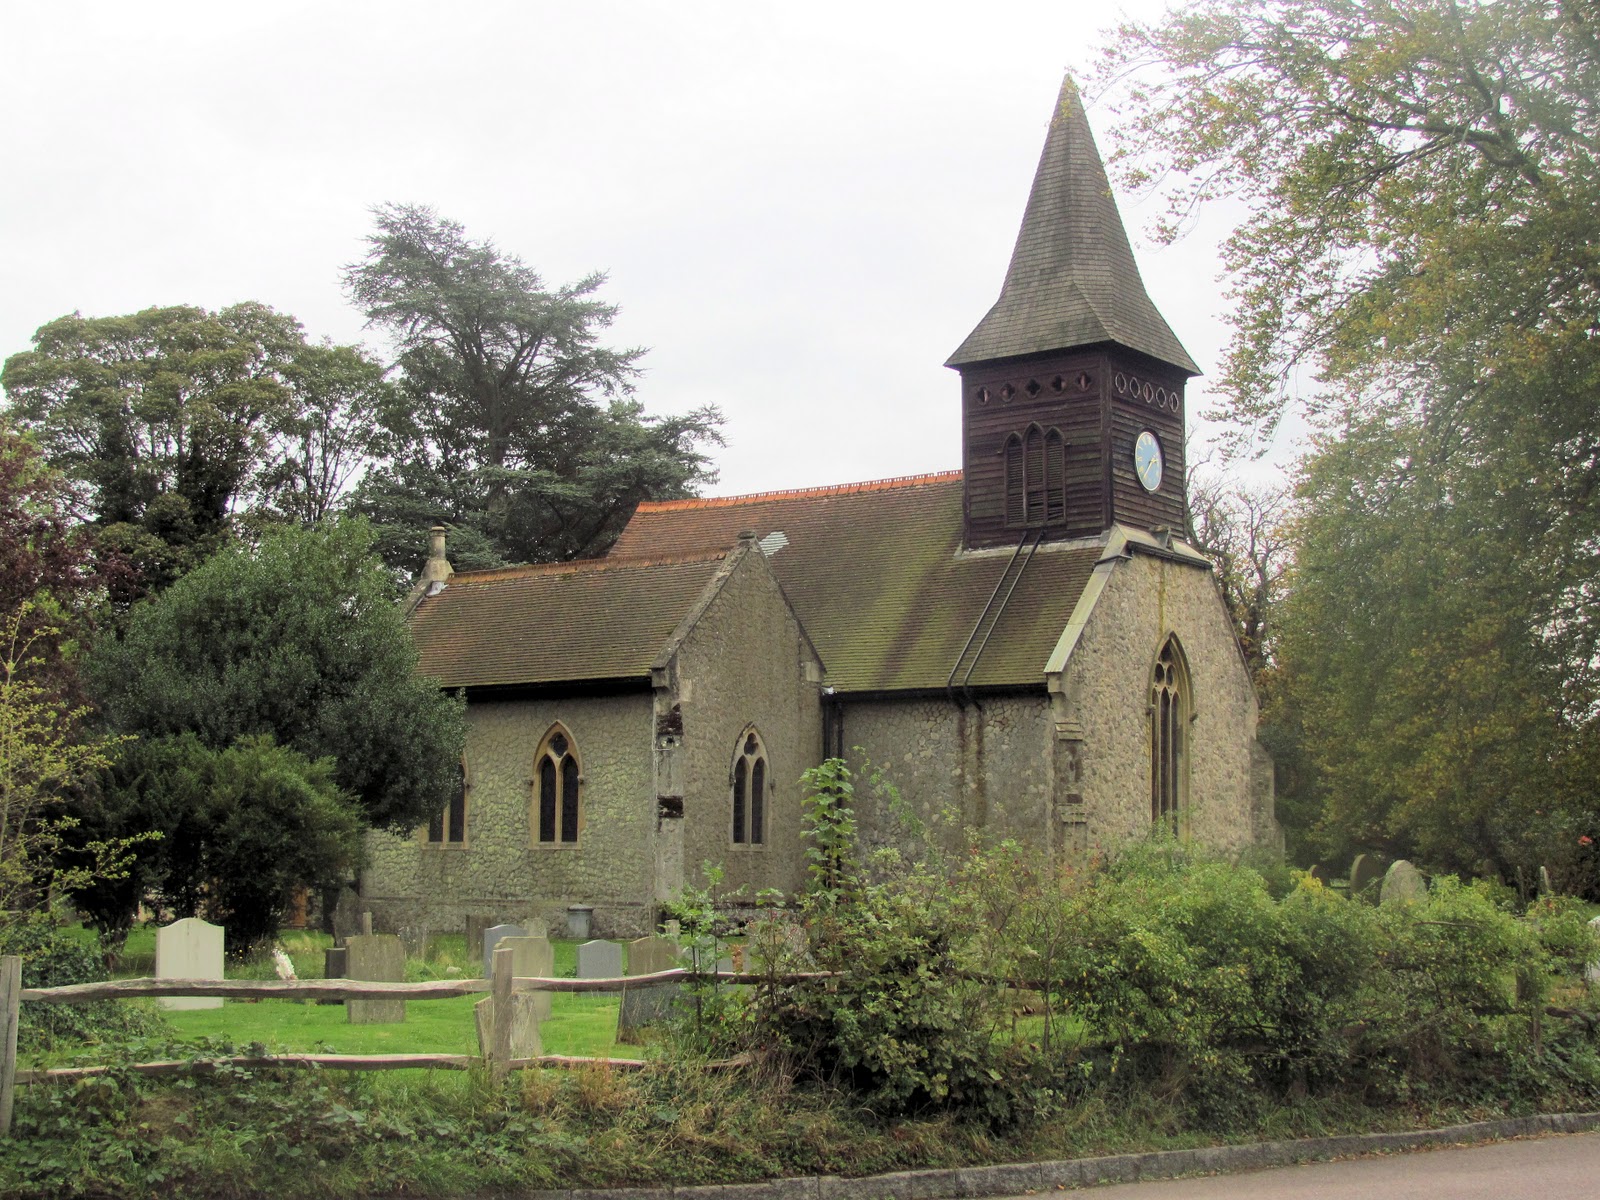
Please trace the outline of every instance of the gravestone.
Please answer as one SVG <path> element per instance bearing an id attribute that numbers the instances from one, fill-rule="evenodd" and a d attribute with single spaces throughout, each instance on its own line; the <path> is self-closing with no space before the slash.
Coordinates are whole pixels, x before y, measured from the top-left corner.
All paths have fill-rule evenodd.
<path id="1" fill-rule="evenodd" d="M 1349 891 L 1351 896 L 1361 895 L 1371 885 L 1383 878 L 1384 870 L 1379 859 L 1372 854 L 1364 853 L 1356 856 L 1352 864 L 1349 879 Z"/>
<path id="2" fill-rule="evenodd" d="M 588 939 L 591 933 L 593 906 L 587 905 L 574 905 L 567 908 L 568 930 L 568 936 L 573 939 L 580 940 Z"/>
<path id="3" fill-rule="evenodd" d="M 405 982 L 405 956 L 403 944 L 398 936 L 390 934 L 353 936 L 346 941 L 347 979 L 383 982 Z M 351 999 L 346 1002 L 348 1022 L 354 1024 L 381 1023 L 402 1023 L 405 1019 L 405 1002 L 403 998 L 387 999 Z"/>
<path id="4" fill-rule="evenodd" d="M 551 993 L 545 992 L 519 992 L 512 993 L 511 1057 L 515 1059 L 539 1057 L 543 1052 L 540 1023 L 549 1017 Z M 553 970 L 553 952 L 547 939 L 542 937 L 503 936 L 497 940 L 496 948 L 506 948 L 512 951 L 512 974 L 516 978 L 551 977 Z M 492 1029 L 494 999 L 491 995 L 474 1004 L 474 1014 L 481 1053 L 486 1056 Z"/>
<path id="5" fill-rule="evenodd" d="M 1427 894 L 1427 886 L 1421 873 L 1409 861 L 1401 859 L 1392 864 L 1384 876 L 1380 894 L 1380 904 L 1387 905 L 1412 902 L 1425 899 Z"/>
<path id="6" fill-rule="evenodd" d="M 1323 864 L 1318 863 L 1312 865 L 1307 872 L 1308 877 L 1324 885 L 1328 884 L 1329 878 L 1329 871 Z"/>
<path id="7" fill-rule="evenodd" d="M 495 948 L 501 939 L 509 937 L 526 937 L 526 930 L 520 926 L 509 924 L 498 924 L 484 930 L 481 942 L 483 970 L 483 978 L 491 978 L 493 954 Z"/>
<path id="8" fill-rule="evenodd" d="M 1600 957 L 1590 961 L 1586 967 L 1586 979 L 1591 986 L 1600 986 Z M 1589 927 L 1596 938 L 1600 938 L 1600 915 L 1590 919 Z"/>
<path id="9" fill-rule="evenodd" d="M 581 944 L 577 949 L 577 975 L 579 979 L 615 978 L 622 976 L 622 948 L 618 943 L 602 940 L 594 940 Z M 592 995 L 598 995 L 606 993 L 588 993 Z"/>
<path id="10" fill-rule="evenodd" d="M 155 978 L 210 980 L 223 980 L 224 929 L 197 918 L 184 918 L 160 929 L 156 933 Z M 170 1010 L 191 1010 L 220 1008 L 224 1005 L 221 997 L 161 997 L 161 1005 Z"/>
<path id="11" fill-rule="evenodd" d="M 497 944 L 513 950 L 513 975 L 518 978 L 550 978 L 554 977 L 553 950 L 548 939 L 542 936 L 509 936 L 501 939 Z M 517 993 L 518 998 L 530 1001 L 537 1021 L 550 1019 L 552 993 L 545 991 Z"/>
<path id="12" fill-rule="evenodd" d="M 336 979 L 347 978 L 347 949 L 343 946 L 324 948 L 324 979 Z M 323 999 L 316 1002 L 320 1005 L 332 1005 L 344 1003 L 333 999 Z"/>
<path id="13" fill-rule="evenodd" d="M 1550 875 L 1546 866 L 1540 865 L 1538 869 L 1538 885 L 1540 897 L 1550 896 L 1554 894 L 1554 890 L 1551 885 Z"/>
<path id="14" fill-rule="evenodd" d="M 682 983 L 674 982 L 646 987 L 625 986 L 622 992 L 618 1016 L 617 1041 L 621 1043 L 636 1042 L 643 1027 L 669 1017 L 682 990 Z M 677 946 L 666 938 L 646 937 L 628 943 L 627 975 L 631 977 L 669 970 L 679 965 Z"/>
<path id="15" fill-rule="evenodd" d="M 481 914 L 470 914 L 466 917 L 465 930 L 465 941 L 466 951 L 469 956 L 474 950 L 482 950 L 484 931 L 499 922 L 492 916 Z M 487 969 L 483 975 L 488 976 Z"/>

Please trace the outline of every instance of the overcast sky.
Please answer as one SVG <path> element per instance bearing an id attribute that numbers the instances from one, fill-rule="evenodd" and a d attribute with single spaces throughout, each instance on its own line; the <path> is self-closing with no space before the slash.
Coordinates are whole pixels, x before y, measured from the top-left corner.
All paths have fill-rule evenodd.
<path id="1" fill-rule="evenodd" d="M 95 3 L 0 0 L 7 66 L 0 78 L 0 357 L 25 348 L 39 324 L 74 310 L 96 317 L 178 302 L 214 307 L 255 299 L 297 316 L 311 335 L 380 345 L 342 295 L 339 268 L 360 256 L 376 203 L 425 203 L 524 260 L 553 285 L 605 270 L 604 296 L 622 307 L 612 341 L 649 347 L 638 395 L 652 412 L 718 404 L 728 417 L 717 495 L 945 470 L 960 466 L 957 376 L 940 365 L 996 298 L 1063 72 L 1086 76 L 1099 34 L 1117 19 L 1117 6 L 1081 3 L 804 3 L 614 0 L 506 3 Z M 1214 375 L 1226 333 L 1215 250 L 1224 219 L 1212 213 L 1178 246 L 1156 247 L 1145 234 L 1157 202 L 1118 196 L 1149 292 L 1203 371 Z M 1206 402 L 1204 377 L 1190 386 L 1191 425 Z M 1108 115 L 1090 110 L 1104 152 Z M 1159 2 L 1132 0 L 1122 11 L 1154 13 Z"/>

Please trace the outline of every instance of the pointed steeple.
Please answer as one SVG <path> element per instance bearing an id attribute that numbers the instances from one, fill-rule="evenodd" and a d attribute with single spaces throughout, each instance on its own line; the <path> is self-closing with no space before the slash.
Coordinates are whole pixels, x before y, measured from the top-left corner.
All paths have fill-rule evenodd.
<path id="1" fill-rule="evenodd" d="M 1199 370 L 1147 296 L 1076 86 L 1069 75 L 1063 82 L 1016 243 L 999 299 L 945 364 L 952 367 L 987 361 L 1111 342 L 1143 353 L 1197 376 Z"/>

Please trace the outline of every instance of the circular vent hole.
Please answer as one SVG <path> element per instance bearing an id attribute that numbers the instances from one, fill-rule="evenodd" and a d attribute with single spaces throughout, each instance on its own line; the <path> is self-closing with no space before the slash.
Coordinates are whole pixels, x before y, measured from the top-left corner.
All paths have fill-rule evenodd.
<path id="1" fill-rule="evenodd" d="M 1000 390 L 1000 396 L 1003 401 L 1009 401 L 1014 397 L 1016 389 L 1009 383 L 1005 383 Z"/>

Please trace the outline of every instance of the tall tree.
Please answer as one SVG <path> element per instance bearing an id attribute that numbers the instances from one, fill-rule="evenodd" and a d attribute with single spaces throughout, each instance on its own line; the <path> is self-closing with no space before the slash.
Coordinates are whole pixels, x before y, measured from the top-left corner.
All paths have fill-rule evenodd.
<path id="1" fill-rule="evenodd" d="M 1126 86 L 1123 168 L 1168 183 L 1174 230 L 1195 204 L 1231 192 L 1252 211 L 1224 249 L 1238 303 L 1223 382 L 1239 448 L 1258 442 L 1295 406 L 1319 432 L 1306 460 L 1294 528 L 1296 565 L 1281 624 L 1279 727 L 1295 740 L 1309 816 L 1320 808 L 1323 842 L 1383 842 L 1464 869 L 1483 859 L 1509 873 L 1598 836 L 1596 719 L 1600 714 L 1600 210 L 1600 11 L 1592 0 L 1242 0 L 1205 0 L 1152 23 L 1124 26 L 1103 71 Z"/>
<path id="2" fill-rule="evenodd" d="M 1215 564 L 1218 583 L 1258 689 L 1271 658 L 1277 606 L 1280 602 L 1291 549 L 1284 523 L 1290 498 L 1287 485 L 1246 485 L 1206 473 L 1192 472 L 1187 489 L 1192 540 Z"/>
<path id="3" fill-rule="evenodd" d="M 348 520 L 315 529 L 287 527 L 269 531 L 256 546 L 232 543 L 162 593 L 136 607 L 121 640 L 101 639 L 89 663 L 90 681 L 106 718 L 116 731 L 157 738 L 193 732 L 208 749 L 225 751 L 245 736 L 266 734 L 310 759 L 332 758 L 337 785 L 357 799 L 369 824 L 399 829 L 414 828 L 445 803 L 455 783 L 464 730 L 461 705 L 415 674 L 416 655 L 393 597 L 391 576 L 371 553 L 371 535 L 362 521 Z"/>
<path id="4" fill-rule="evenodd" d="M 420 561 L 426 527 L 441 519 L 457 527 L 453 545 L 458 565 L 485 566 L 575 558 L 603 551 L 641 500 L 680 497 L 715 477 L 702 446 L 718 443 L 719 414 L 711 407 L 669 417 L 649 417 L 632 395 L 641 349 L 611 349 L 600 342 L 617 309 L 595 297 L 605 278 L 598 274 L 550 291 L 526 264 L 426 208 L 390 204 L 379 209 L 367 256 L 346 269 L 348 292 L 372 324 L 393 337 L 407 403 L 395 410 L 396 453 L 362 486 L 357 507 L 374 519 L 387 560 L 408 567 Z"/>
<path id="5" fill-rule="evenodd" d="M 96 523 L 102 542 L 143 568 L 148 586 L 162 587 L 215 549 L 230 534 L 230 517 L 246 508 L 312 523 L 323 517 L 381 441 L 380 411 L 391 399 L 382 368 L 356 348 L 308 343 L 297 320 L 257 303 L 243 303 L 214 312 L 190 306 L 157 307 L 114 318 L 63 317 L 38 329 L 32 349 L 9 357 L 0 375 L 14 420 L 36 437 L 48 460 L 75 484 L 80 516 Z"/>

